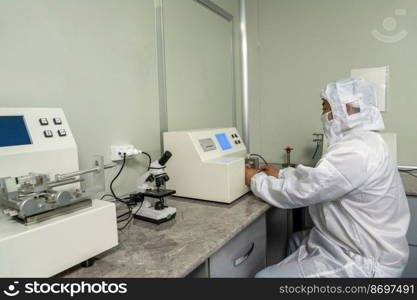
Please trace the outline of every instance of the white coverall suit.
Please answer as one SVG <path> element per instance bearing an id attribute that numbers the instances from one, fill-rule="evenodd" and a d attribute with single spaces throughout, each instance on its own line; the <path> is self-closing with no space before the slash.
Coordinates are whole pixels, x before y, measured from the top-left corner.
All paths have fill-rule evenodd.
<path id="1" fill-rule="evenodd" d="M 309 206 L 309 212 L 315 226 L 309 231 L 298 235 L 297 249 L 279 264 L 269 267 L 257 274 L 257 277 L 400 277 L 408 261 L 409 250 L 406 238 L 410 217 L 408 204 L 400 176 L 383 138 L 376 132 L 384 130 L 384 124 L 380 113 L 376 106 L 376 92 L 372 85 L 365 80 L 348 78 L 328 84 L 322 94 L 322 98 L 328 100 L 332 108 L 333 120 L 328 121 L 328 113 L 322 116 L 323 127 L 329 143 L 329 149 L 314 168 L 300 165 L 296 168 L 287 168 L 280 171 L 278 178 L 259 173 L 251 179 L 251 188 L 255 195 L 274 206 L 285 209 L 289 209 Z"/>

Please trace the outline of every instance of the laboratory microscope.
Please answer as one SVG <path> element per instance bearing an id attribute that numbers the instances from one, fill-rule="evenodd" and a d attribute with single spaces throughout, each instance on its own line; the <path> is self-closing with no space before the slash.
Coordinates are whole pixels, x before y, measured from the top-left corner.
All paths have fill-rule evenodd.
<path id="1" fill-rule="evenodd" d="M 132 209 L 135 218 L 154 223 L 159 224 L 169 221 L 175 218 L 176 214 L 176 208 L 165 206 L 165 197 L 167 197 L 175 194 L 176 190 L 170 190 L 165 188 L 165 183 L 170 179 L 166 172 L 166 164 L 172 156 L 171 152 L 166 151 L 160 159 L 151 163 L 147 172 L 138 179 L 138 194 L 145 200 Z M 146 197 L 157 200 L 147 200 Z"/>

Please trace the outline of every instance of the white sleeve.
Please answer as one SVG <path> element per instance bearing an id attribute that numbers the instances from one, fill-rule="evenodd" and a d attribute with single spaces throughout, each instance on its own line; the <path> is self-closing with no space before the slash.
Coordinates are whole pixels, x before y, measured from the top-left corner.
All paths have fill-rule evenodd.
<path id="1" fill-rule="evenodd" d="M 252 179 L 251 184 L 251 188 L 254 194 L 265 201 L 274 206 L 286 209 L 302 207 L 308 206 L 323 202 L 335 201 L 339 199 L 356 188 L 366 180 L 365 164 L 363 155 L 354 151 L 349 153 L 349 149 L 342 149 L 342 151 L 335 151 L 323 157 L 315 168 L 308 167 L 301 165 L 294 169 L 283 169 L 284 173 L 277 178 L 268 176 L 264 173 L 258 173 Z"/>

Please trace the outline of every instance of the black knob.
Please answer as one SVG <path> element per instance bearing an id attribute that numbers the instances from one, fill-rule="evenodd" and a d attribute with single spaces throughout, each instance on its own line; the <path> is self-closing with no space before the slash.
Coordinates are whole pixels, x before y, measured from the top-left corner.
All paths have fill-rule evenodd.
<path id="1" fill-rule="evenodd" d="M 152 174 L 150 175 L 149 176 L 146 181 L 149 182 L 153 182 L 155 178 L 154 177 Z"/>
<path id="2" fill-rule="evenodd" d="M 155 203 L 155 210 L 163 210 L 165 207 L 163 202 L 159 201 L 160 202 Z"/>
<path id="3" fill-rule="evenodd" d="M 165 182 L 163 178 L 161 177 L 157 177 L 155 183 L 158 188 L 162 186 Z"/>

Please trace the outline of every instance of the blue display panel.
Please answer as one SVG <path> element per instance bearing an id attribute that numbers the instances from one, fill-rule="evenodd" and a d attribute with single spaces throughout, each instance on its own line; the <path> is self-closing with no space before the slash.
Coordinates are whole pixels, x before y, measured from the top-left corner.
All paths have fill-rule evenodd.
<path id="1" fill-rule="evenodd" d="M 23 145 L 27 145 L 32 144 L 23 116 L 0 116 L 0 147 L 16 146 Z"/>
<path id="2" fill-rule="evenodd" d="M 220 133 L 222 134 L 217 134 L 215 135 L 217 140 L 219 143 L 222 149 L 223 150 L 227 150 L 232 148 L 232 147 L 225 133 Z"/>

